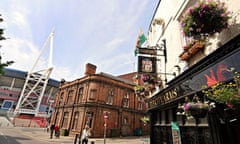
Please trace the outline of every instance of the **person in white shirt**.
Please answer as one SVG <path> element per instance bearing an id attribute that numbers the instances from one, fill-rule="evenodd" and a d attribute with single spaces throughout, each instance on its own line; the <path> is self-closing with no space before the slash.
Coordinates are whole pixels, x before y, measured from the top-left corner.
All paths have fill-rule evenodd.
<path id="1" fill-rule="evenodd" d="M 88 138 L 90 135 L 90 129 L 88 125 L 85 125 L 85 127 L 82 132 L 81 138 L 82 144 L 87 144 L 88 142 Z"/>

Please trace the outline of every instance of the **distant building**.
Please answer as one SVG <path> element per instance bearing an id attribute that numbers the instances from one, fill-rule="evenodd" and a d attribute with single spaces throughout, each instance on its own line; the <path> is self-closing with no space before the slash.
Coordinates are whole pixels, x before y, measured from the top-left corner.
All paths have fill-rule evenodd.
<path id="1" fill-rule="evenodd" d="M 25 72 L 18 70 L 6 68 L 4 70 L 4 74 L 2 75 L 0 75 L 0 109 L 6 110 L 11 109 L 15 109 L 17 103 L 24 85 L 27 74 L 27 72 Z M 43 112 L 51 112 L 52 110 L 51 108 L 49 111 L 49 105 L 50 105 L 48 100 L 54 100 L 58 90 L 59 82 L 55 80 L 51 79 L 49 79 L 47 87 L 41 103 L 40 110 L 38 111 Z"/>
<path id="2" fill-rule="evenodd" d="M 128 136 L 145 134 L 149 134 L 149 125 L 140 120 L 144 117 L 147 117 L 146 109 L 146 105 L 142 98 L 137 97 L 135 94 L 134 88 L 136 84 L 129 80 L 103 73 L 96 74 L 96 66 L 91 64 L 87 64 L 84 77 L 75 80 L 70 82 L 64 82 L 60 84 L 59 91 L 57 95 L 51 122 L 56 124 L 60 126 L 60 128 L 65 129 L 71 134 L 69 135 L 80 134 L 85 125 L 88 124 L 92 130 L 92 137 L 104 137 L 104 131 L 106 125 L 106 133 L 107 137 L 122 136 Z M 136 74 L 132 73 L 134 74 L 129 74 L 127 79 L 132 79 L 130 78 Z M 124 77 L 123 75 L 120 77 Z"/>

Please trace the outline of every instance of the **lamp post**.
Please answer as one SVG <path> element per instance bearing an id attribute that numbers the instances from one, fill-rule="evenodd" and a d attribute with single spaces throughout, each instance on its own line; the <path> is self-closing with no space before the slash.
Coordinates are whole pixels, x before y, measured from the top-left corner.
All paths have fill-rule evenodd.
<path id="1" fill-rule="evenodd" d="M 107 126 L 106 119 L 104 119 L 104 144 L 106 144 L 106 131 L 107 127 L 106 129 Z"/>
<path id="2" fill-rule="evenodd" d="M 107 120 L 109 117 L 109 113 L 111 112 L 105 111 L 104 112 L 104 144 L 106 144 L 106 138 L 107 124 Z"/>

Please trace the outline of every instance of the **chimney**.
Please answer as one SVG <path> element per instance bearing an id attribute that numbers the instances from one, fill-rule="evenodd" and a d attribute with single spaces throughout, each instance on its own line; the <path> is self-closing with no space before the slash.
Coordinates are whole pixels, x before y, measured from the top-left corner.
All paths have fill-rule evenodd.
<path id="1" fill-rule="evenodd" d="M 98 68 L 94 65 L 89 63 L 87 63 L 85 69 L 85 75 L 97 74 L 96 73 L 96 68 Z"/>

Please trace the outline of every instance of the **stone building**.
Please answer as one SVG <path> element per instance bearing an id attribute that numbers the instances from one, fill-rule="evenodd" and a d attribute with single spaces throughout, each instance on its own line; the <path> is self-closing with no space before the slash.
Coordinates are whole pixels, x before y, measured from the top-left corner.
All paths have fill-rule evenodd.
<path id="1" fill-rule="evenodd" d="M 136 96 L 134 89 L 135 83 L 127 79 L 129 79 L 137 74 L 134 73 L 128 74 L 126 79 L 118 77 L 113 76 L 105 73 L 96 74 L 96 66 L 91 64 L 87 64 L 84 77 L 75 80 L 70 82 L 62 82 L 60 85 L 58 94 L 56 98 L 54 109 L 52 116 L 51 123 L 54 123 L 59 126 L 71 135 L 80 134 L 84 126 L 88 124 L 92 130 L 92 137 L 103 137 L 106 131 L 106 137 L 139 135 L 144 134 L 148 134 L 149 130 L 148 124 L 143 123 L 140 119 L 147 115 L 146 110 L 146 106 L 142 99 Z M 124 75 L 120 76 L 124 78 Z"/>

